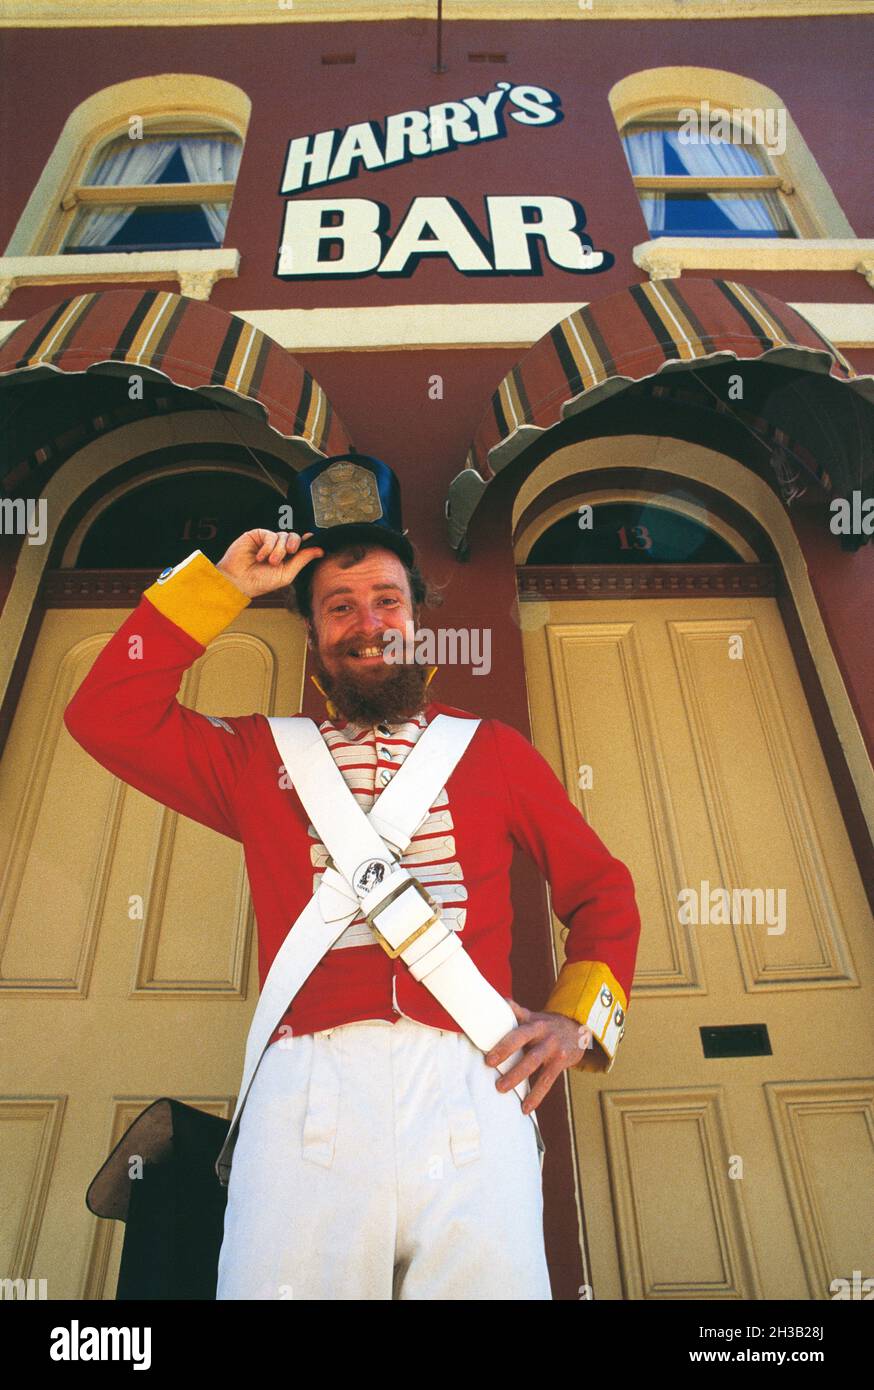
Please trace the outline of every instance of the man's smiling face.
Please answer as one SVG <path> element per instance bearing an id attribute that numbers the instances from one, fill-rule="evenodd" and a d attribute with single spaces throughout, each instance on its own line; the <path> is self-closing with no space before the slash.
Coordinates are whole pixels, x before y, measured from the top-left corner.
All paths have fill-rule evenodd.
<path id="1" fill-rule="evenodd" d="M 416 616 L 406 569 L 397 554 L 379 546 L 368 547 L 358 561 L 347 552 L 329 555 L 317 562 L 312 582 L 312 620 L 307 624 L 317 672 L 341 714 L 357 723 L 408 719 L 421 709 L 427 674 L 421 666 L 403 666 L 387 661 L 384 633 L 405 633 L 407 624 L 415 625 Z"/>

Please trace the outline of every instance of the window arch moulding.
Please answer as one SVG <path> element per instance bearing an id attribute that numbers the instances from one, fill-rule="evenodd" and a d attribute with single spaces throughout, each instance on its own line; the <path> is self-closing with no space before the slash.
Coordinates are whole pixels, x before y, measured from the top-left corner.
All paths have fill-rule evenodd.
<path id="1" fill-rule="evenodd" d="M 224 247 L 193 250 L 137 251 L 110 250 L 81 254 L 61 254 L 61 246 L 75 209 L 75 194 L 97 152 L 115 137 L 128 133 L 132 117 L 141 117 L 146 131 L 160 126 L 175 133 L 227 132 L 244 145 L 252 102 L 240 88 L 222 80 L 195 74 L 163 74 L 116 84 L 92 94 L 71 113 L 21 215 L 0 263 L 0 305 L 20 284 L 131 283 L 177 280 L 182 294 L 206 301 L 217 279 L 237 276 L 240 252 Z"/>
<path id="2" fill-rule="evenodd" d="M 653 279 L 673 278 L 685 270 L 759 269 L 764 270 L 852 270 L 861 273 L 874 288 L 874 239 L 858 239 L 785 103 L 776 92 L 758 81 L 723 70 L 689 66 L 656 68 L 634 73 L 616 83 L 607 95 L 620 136 L 629 125 L 670 112 L 697 109 L 707 100 L 712 114 L 781 111 L 785 120 L 785 149 L 767 151 L 795 236 L 780 238 L 665 236 L 643 242 L 634 248 L 634 262 Z"/>

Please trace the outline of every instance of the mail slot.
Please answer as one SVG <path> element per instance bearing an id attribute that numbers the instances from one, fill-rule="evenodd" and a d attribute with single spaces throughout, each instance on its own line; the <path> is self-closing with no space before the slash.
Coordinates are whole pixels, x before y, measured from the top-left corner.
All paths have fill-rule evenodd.
<path id="1" fill-rule="evenodd" d="M 729 1025 L 700 1028 L 704 1056 L 710 1058 L 773 1055 L 766 1024 L 750 1024 L 748 1025 Z"/>

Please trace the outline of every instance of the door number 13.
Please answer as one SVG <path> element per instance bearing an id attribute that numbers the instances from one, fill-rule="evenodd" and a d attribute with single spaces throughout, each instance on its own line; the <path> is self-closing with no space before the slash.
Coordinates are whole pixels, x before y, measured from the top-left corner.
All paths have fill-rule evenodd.
<path id="1" fill-rule="evenodd" d="M 618 533 L 622 550 L 633 548 L 648 550 L 652 548 L 653 542 L 647 527 L 642 525 L 636 525 L 629 528 L 623 527 L 619 528 Z M 629 530 L 634 540 L 630 543 L 628 537 Z"/>

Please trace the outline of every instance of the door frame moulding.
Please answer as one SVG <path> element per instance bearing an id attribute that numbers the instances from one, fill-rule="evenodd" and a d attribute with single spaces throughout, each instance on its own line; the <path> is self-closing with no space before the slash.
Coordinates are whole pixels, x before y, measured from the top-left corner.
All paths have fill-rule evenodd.
<path id="1" fill-rule="evenodd" d="M 616 486 L 586 490 L 585 504 L 598 505 L 613 503 L 640 503 L 680 514 L 706 527 L 732 547 L 748 563 L 757 563 L 761 558 L 740 531 L 725 519 L 697 502 L 684 498 L 667 498 L 661 490 L 636 487 L 625 489 Z M 554 524 L 574 510 L 565 499 L 550 501 L 531 516 L 531 500 L 526 505 L 525 514 L 518 519 L 514 508 L 514 558 L 517 566 L 526 566 L 528 554 L 535 543 Z"/>
<path id="2" fill-rule="evenodd" d="M 579 478 L 579 490 L 561 504 L 561 516 L 574 511 L 580 502 L 591 500 L 585 484 L 586 475 L 597 471 L 601 476 L 610 469 L 649 471 L 685 476 L 745 510 L 768 536 L 777 554 L 807 647 L 823 691 L 869 833 L 874 837 L 874 773 L 865 742 L 812 588 L 803 551 L 781 500 L 762 478 L 737 460 L 700 445 L 668 437 L 630 434 L 626 436 L 607 436 L 571 443 L 548 456 L 521 482 L 513 502 L 512 529 L 516 565 L 524 565 L 523 543 L 530 546 L 536 522 L 531 510 L 550 487 L 566 479 Z M 605 490 L 611 500 L 641 493 L 640 487 L 626 491 L 614 488 Z M 728 524 L 715 513 L 707 513 L 707 524 L 717 531 Z M 663 496 L 661 504 L 670 507 L 672 498 Z M 547 504 L 543 513 L 557 519 Z"/>
<path id="3" fill-rule="evenodd" d="M 106 489 L 89 506 L 77 522 L 66 542 L 59 563 L 59 570 L 75 569 L 82 546 L 90 529 L 111 506 L 126 494 L 152 482 L 180 476 L 188 477 L 196 473 L 221 471 L 252 479 L 252 469 L 250 464 L 241 462 L 203 459 L 182 463 L 174 463 L 161 468 L 157 472 L 147 470 Z"/>
<path id="4" fill-rule="evenodd" d="M 767 564 L 720 563 L 698 564 L 636 564 L 631 565 L 611 564 L 573 565 L 532 565 L 517 568 L 518 597 L 521 603 L 556 602 L 585 599 L 682 598 L 713 598 L 743 595 L 750 597 L 776 597 L 778 580 L 776 566 Z"/>
<path id="5" fill-rule="evenodd" d="M 20 662 L 26 644 L 34 642 L 41 618 L 40 594 L 44 579 L 51 571 L 50 562 L 58 533 L 79 498 L 108 474 L 139 457 L 155 453 L 158 449 L 185 446 L 244 444 L 256 450 L 265 446 L 265 425 L 244 415 L 234 416 L 235 438 L 231 439 L 226 421 L 212 407 L 202 411 L 183 412 L 173 415 L 139 420 L 89 442 L 60 465 L 39 496 L 46 501 L 46 538 L 44 544 L 32 545 L 24 537 L 15 561 L 15 571 L 0 618 L 0 755 L 13 714 L 12 706 L 18 697 L 12 682 L 22 676 Z M 302 467 L 305 462 L 292 443 L 270 434 L 270 450 L 287 461 L 290 468 Z M 131 479 L 132 487 L 164 474 L 161 469 L 152 469 Z"/>

